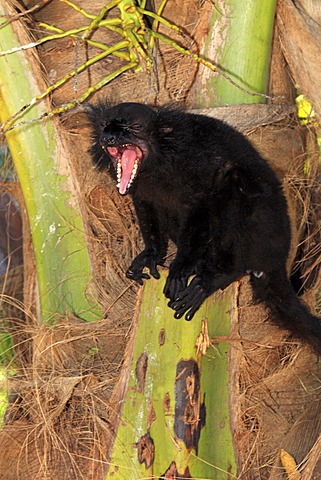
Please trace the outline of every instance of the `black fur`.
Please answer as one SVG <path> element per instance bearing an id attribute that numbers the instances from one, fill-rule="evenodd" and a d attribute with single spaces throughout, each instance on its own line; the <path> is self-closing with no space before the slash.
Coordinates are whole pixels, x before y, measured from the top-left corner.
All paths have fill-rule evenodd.
<path id="1" fill-rule="evenodd" d="M 91 149 L 94 161 L 101 168 L 110 168 L 111 174 L 115 177 L 116 160 L 111 161 L 113 156 L 124 157 L 122 169 L 140 155 L 138 172 L 128 188 L 126 179 L 119 188 L 124 195 L 129 191 L 133 199 L 146 248 L 134 259 L 127 273 L 128 277 L 142 283 L 142 279 L 150 277 L 143 271 L 146 266 L 153 277 L 160 278 L 156 267 L 163 262 L 169 237 L 177 244 L 177 256 L 171 264 L 164 292 L 177 319 L 184 315 L 189 321 L 205 299 L 216 290 L 223 289 L 245 274 L 249 274 L 255 298 L 265 303 L 271 311 L 275 323 L 308 341 L 317 351 L 321 352 L 321 326 L 318 318 L 312 315 L 296 296 L 287 278 L 286 264 L 290 243 L 290 228 L 286 203 L 280 182 L 270 167 L 243 135 L 221 121 L 201 115 L 191 114 L 169 107 L 163 107 L 156 111 L 142 104 L 126 103 L 111 107 L 104 103 L 89 107 L 89 115 L 93 129 L 93 145 Z"/>

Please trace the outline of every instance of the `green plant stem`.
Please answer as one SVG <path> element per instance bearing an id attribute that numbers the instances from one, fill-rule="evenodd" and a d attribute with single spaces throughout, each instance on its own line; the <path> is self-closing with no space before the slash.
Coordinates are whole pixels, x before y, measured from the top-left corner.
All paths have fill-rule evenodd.
<path id="1" fill-rule="evenodd" d="M 87 290 L 92 277 L 84 230 L 77 200 L 77 193 L 70 179 L 72 178 L 67 160 L 63 155 L 63 150 L 58 133 L 51 122 L 41 123 L 36 122 L 18 127 L 6 134 L 7 139 L 21 187 L 29 222 L 36 264 L 39 298 L 39 318 L 44 322 L 50 322 L 58 313 L 62 314 L 71 313 L 85 320 L 94 320 L 99 318 L 100 312 L 95 301 Z M 0 119 L 2 123 L 41 92 L 37 85 L 37 74 L 22 51 L 0 58 Z M 0 50 L 7 50 L 18 46 L 18 40 L 10 23 L 0 30 Z M 44 109 L 35 105 L 23 114 L 23 120 L 29 120 L 40 116 Z M 7 1 L 0 3 L 0 16 L 7 18 Z"/>
<path id="2" fill-rule="evenodd" d="M 203 53 L 203 57 L 212 61 L 235 82 L 245 89 L 255 93 L 267 93 L 272 38 L 276 4 L 276 0 L 268 0 L 264 1 L 256 0 L 218 0 L 215 4 L 214 12 L 210 24 L 209 32 Z M 197 95 L 197 103 L 200 108 L 247 103 L 265 103 L 264 97 L 250 96 L 245 92 L 231 86 L 227 80 L 220 75 L 209 75 L 203 70 L 200 80 Z"/>
<path id="3" fill-rule="evenodd" d="M 167 305 L 167 299 L 163 296 L 164 274 L 159 281 L 152 279 L 147 281 L 144 288 L 144 293 L 139 315 L 140 320 L 135 337 L 135 346 L 127 394 L 114 448 L 109 472 L 107 476 L 107 480 L 160 478 L 174 461 L 178 472 L 181 476 L 188 466 L 192 478 L 214 479 L 219 480 L 236 479 L 236 464 L 231 431 L 228 419 L 229 413 L 227 386 L 229 342 L 228 338 L 232 296 L 230 288 L 222 294 L 217 302 L 211 301 L 204 303 L 191 322 L 174 319 L 173 312 Z M 175 386 L 178 377 L 177 368 L 181 360 L 192 360 L 197 364 L 200 375 L 200 385 L 199 406 L 204 402 L 206 407 L 205 424 L 200 430 L 200 437 L 197 454 L 193 448 L 187 448 L 183 440 L 178 438 L 174 428 L 174 422 L 181 416 L 176 412 L 177 400 Z M 139 438 L 148 433 L 154 442 L 155 452 L 153 464 L 147 468 L 145 464 L 139 462 L 138 453 Z M 202 330 L 202 321 L 206 322 L 207 318 L 212 320 L 208 323 L 210 339 L 217 337 L 217 344 L 209 346 L 206 353 L 197 353 L 195 346 Z M 146 374 L 143 390 L 140 385 L 137 365 L 143 354 L 146 358 Z M 189 396 L 186 391 L 181 392 L 184 398 Z M 195 407 L 200 416 L 203 414 Z M 197 414 L 194 420 L 197 426 Z"/>

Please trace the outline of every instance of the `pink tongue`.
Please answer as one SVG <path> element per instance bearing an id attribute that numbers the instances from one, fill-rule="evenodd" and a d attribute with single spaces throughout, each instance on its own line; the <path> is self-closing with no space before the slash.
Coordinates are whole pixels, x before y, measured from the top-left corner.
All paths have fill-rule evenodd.
<path id="1" fill-rule="evenodd" d="M 122 170 L 121 179 L 119 185 L 119 193 L 121 194 L 125 194 L 127 190 L 128 186 L 132 173 L 135 161 L 137 157 L 135 149 L 126 149 L 123 153 L 121 159 L 121 164 Z"/>

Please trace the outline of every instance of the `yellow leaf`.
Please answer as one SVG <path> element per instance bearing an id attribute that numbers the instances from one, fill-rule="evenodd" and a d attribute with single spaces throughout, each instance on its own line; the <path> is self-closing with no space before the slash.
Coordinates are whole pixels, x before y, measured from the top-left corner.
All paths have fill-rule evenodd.
<path id="1" fill-rule="evenodd" d="M 298 111 L 298 116 L 301 122 L 301 124 L 306 124 L 311 123 L 315 116 L 315 113 L 311 104 L 304 96 L 305 95 L 300 95 L 295 99 Z"/>
<path id="2" fill-rule="evenodd" d="M 297 468 L 297 465 L 294 459 L 289 453 L 282 449 L 281 450 L 280 454 L 280 458 L 283 468 L 284 468 L 289 480 L 301 480 L 301 475 Z"/>

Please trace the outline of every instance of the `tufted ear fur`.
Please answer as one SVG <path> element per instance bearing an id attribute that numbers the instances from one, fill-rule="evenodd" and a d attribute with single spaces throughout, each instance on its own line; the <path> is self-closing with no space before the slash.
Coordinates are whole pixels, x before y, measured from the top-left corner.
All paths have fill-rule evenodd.
<path id="1" fill-rule="evenodd" d="M 106 125 L 106 114 L 109 109 L 112 105 L 106 101 L 102 101 L 95 105 L 88 104 L 85 106 L 91 128 L 91 146 L 89 150 L 94 164 L 99 170 L 103 170 L 110 166 L 110 161 L 109 157 L 105 154 L 101 147 L 99 143 L 99 139 L 102 132 Z"/>
<path id="2" fill-rule="evenodd" d="M 169 126 L 165 126 L 166 125 L 162 126 L 159 126 L 158 131 L 159 132 L 161 136 L 165 136 L 167 134 L 172 132 L 173 131 L 173 127 Z"/>

